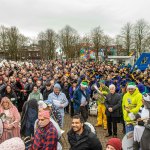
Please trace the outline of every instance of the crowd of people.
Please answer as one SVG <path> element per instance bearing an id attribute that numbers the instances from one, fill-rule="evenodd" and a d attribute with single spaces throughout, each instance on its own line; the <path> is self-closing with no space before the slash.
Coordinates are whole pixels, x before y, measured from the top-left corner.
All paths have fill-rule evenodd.
<path id="1" fill-rule="evenodd" d="M 122 150 L 121 142 L 117 137 L 117 123 L 122 123 L 123 131 L 124 134 L 134 130 L 134 149 L 144 148 L 145 144 L 145 140 L 149 134 L 144 130 L 148 130 L 149 124 L 150 95 L 146 93 L 150 93 L 150 68 L 148 68 L 144 71 L 141 71 L 136 68 L 133 69 L 130 65 L 117 64 L 113 65 L 96 62 L 59 61 L 52 61 L 39 61 L 25 62 L 3 61 L 0 66 L 0 116 L 4 115 L 3 124 L 3 133 L 0 139 L 0 145 L 14 137 L 20 137 L 23 139 L 30 136 L 30 144 L 25 148 L 31 150 L 54 150 L 58 149 L 58 144 L 60 140 L 60 137 L 56 123 L 62 130 L 64 126 L 64 118 L 65 114 L 69 114 L 72 119 L 71 128 L 67 133 L 70 150 L 101 150 L 102 146 L 100 141 L 95 133 L 92 132 L 89 126 L 84 123 L 88 121 L 88 117 L 90 106 L 90 102 L 95 100 L 97 107 L 97 122 L 94 126 L 98 129 L 102 126 L 106 132 L 106 137 L 111 137 L 106 146 L 106 149 L 118 150 Z M 150 147 L 149 143 L 146 143 L 146 147 Z"/>

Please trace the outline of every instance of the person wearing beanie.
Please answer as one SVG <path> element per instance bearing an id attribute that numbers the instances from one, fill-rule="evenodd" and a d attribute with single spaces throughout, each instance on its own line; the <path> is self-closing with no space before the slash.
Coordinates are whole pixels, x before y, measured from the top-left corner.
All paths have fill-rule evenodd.
<path id="1" fill-rule="evenodd" d="M 135 115 L 137 114 L 139 110 L 142 105 L 142 95 L 139 91 L 134 82 L 130 82 L 129 84 L 128 82 L 127 89 L 127 93 L 123 96 L 122 105 L 123 114 L 124 120 L 126 124 L 126 133 L 130 132 L 128 131 L 133 131 L 133 120 L 135 119 L 134 116 Z"/>
<path id="2" fill-rule="evenodd" d="M 106 145 L 106 150 L 122 150 L 122 143 L 120 139 L 118 138 L 113 138 L 109 139 Z"/>
<path id="3" fill-rule="evenodd" d="M 49 100 L 45 101 L 46 103 L 54 105 L 61 115 L 61 119 L 60 124 L 59 124 L 61 128 L 63 128 L 64 116 L 65 112 L 64 114 L 64 109 L 68 104 L 68 99 L 67 99 L 65 94 L 62 92 L 61 93 L 61 88 L 60 84 L 57 83 L 54 85 L 53 92 L 49 94 L 48 99 Z"/>
<path id="4" fill-rule="evenodd" d="M 34 137 L 31 142 L 32 143 L 30 148 L 28 149 L 31 150 L 39 150 L 37 149 L 44 150 L 56 150 L 57 148 L 58 134 L 56 129 L 53 124 L 50 120 L 50 111 L 47 109 L 41 109 L 38 114 L 38 126 L 34 135 Z"/>
<path id="5" fill-rule="evenodd" d="M 88 104 L 90 97 L 90 95 L 88 89 L 88 82 L 86 81 L 82 81 L 79 87 L 75 90 L 73 95 L 74 105 L 74 109 L 75 113 L 74 111 L 75 114 L 80 114 L 81 112 L 82 118 L 83 116 L 85 122 L 87 121 L 88 117 Z"/>

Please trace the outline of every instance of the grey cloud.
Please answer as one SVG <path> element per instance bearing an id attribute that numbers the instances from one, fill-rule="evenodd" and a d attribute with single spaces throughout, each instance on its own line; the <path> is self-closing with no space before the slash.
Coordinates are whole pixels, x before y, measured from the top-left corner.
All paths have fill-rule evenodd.
<path id="1" fill-rule="evenodd" d="M 119 33 L 122 26 L 127 22 L 135 23 L 137 19 L 143 18 L 147 21 L 150 22 L 149 13 L 149 8 L 150 4 L 149 0 L 143 0 L 145 1 L 139 0 L 102 0 L 0 0 L 0 24 L 10 26 L 17 26 L 21 32 L 26 35 L 33 36 L 37 35 L 40 31 L 44 31 L 48 28 L 51 28 L 58 32 L 62 28 L 67 24 L 73 27 L 80 33 L 87 33 L 93 28 L 100 25 L 105 32 L 111 35 L 115 35 Z"/>

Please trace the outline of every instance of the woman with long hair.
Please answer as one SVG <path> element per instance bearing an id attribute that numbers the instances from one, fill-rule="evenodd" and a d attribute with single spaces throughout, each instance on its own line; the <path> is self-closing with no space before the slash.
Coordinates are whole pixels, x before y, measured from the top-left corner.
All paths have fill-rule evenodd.
<path id="1" fill-rule="evenodd" d="M 19 125 L 20 119 L 20 115 L 17 109 L 12 103 L 8 97 L 3 97 L 1 101 L 0 108 L 0 114 L 3 113 L 7 116 L 6 117 L 4 121 L 4 131 L 2 137 L 0 139 L 0 143 L 2 143 L 4 141 L 13 137 L 20 137 L 20 129 Z"/>
<path id="2" fill-rule="evenodd" d="M 8 97 L 12 103 L 16 106 L 17 106 L 17 97 L 14 91 L 10 85 L 7 85 L 5 91 L 2 95 L 2 97 Z"/>

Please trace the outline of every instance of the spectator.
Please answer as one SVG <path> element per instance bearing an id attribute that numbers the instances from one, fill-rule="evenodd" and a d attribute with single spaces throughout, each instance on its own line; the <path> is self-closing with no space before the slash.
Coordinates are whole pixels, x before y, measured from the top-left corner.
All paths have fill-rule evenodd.
<path id="1" fill-rule="evenodd" d="M 133 132 L 133 128 L 132 121 L 136 118 L 132 118 L 132 116 L 137 114 L 139 110 L 142 105 L 142 95 L 139 91 L 134 82 L 130 82 L 127 86 L 127 92 L 123 97 L 122 105 L 124 120 L 127 125 L 126 126 L 126 133 L 130 131 L 131 129 Z"/>
<path id="2" fill-rule="evenodd" d="M 0 112 L 0 113 L 4 113 L 6 116 L 6 120 L 4 122 L 4 131 L 2 136 L 0 140 L 0 144 L 1 143 L 6 140 L 14 137 L 20 137 L 20 129 L 19 125 L 20 119 L 20 115 L 17 109 L 11 102 L 9 98 L 5 97 L 3 97 L 1 101 Z"/>
<path id="3" fill-rule="evenodd" d="M 81 113 L 82 117 L 83 117 L 85 122 L 87 121 L 88 117 L 88 104 L 90 97 L 87 87 L 88 87 L 88 82 L 86 81 L 82 81 L 80 85 L 75 91 L 73 97 L 74 102 L 74 106 L 75 114 L 77 114 Z"/>
<path id="4" fill-rule="evenodd" d="M 43 99 L 46 100 L 48 99 L 48 95 L 53 92 L 53 91 L 52 87 L 50 83 L 46 83 L 46 88 L 43 92 Z"/>
<path id="5" fill-rule="evenodd" d="M 15 106 L 17 106 L 17 97 L 15 93 L 10 85 L 7 85 L 5 91 L 2 95 L 2 97 L 8 97 Z"/>
<path id="6" fill-rule="evenodd" d="M 104 129 L 105 130 L 107 130 L 107 118 L 105 113 L 106 109 L 105 105 L 104 104 L 105 100 L 105 96 L 109 93 L 109 89 L 106 85 L 105 87 L 105 82 L 104 80 L 100 80 L 100 89 L 99 87 L 100 93 L 98 93 L 98 97 L 97 101 L 98 107 L 97 124 L 95 125 L 96 127 L 101 126 L 102 126 L 103 123 Z"/>
<path id="7" fill-rule="evenodd" d="M 62 91 L 66 96 L 66 97 L 69 101 L 69 84 L 66 80 L 63 85 Z M 69 114 L 69 106 L 68 104 L 65 108 L 65 112 Z"/>
<path id="8" fill-rule="evenodd" d="M 25 137 L 30 136 L 34 136 L 34 126 L 36 119 L 37 121 L 38 115 L 38 104 L 36 99 L 32 99 L 30 100 L 25 102 L 22 110 L 21 121 L 21 135 Z"/>
<path id="9" fill-rule="evenodd" d="M 112 136 L 113 133 L 113 137 L 117 137 L 117 123 L 119 120 L 120 115 L 121 99 L 121 95 L 117 93 L 116 93 L 115 89 L 116 91 L 115 85 L 111 84 L 109 87 L 110 92 L 106 97 L 105 103 L 106 109 L 107 120 L 108 134 L 107 133 L 106 137 Z M 113 131 L 112 129 L 113 127 Z"/>
<path id="10" fill-rule="evenodd" d="M 28 99 L 28 100 L 35 99 L 38 101 L 43 100 L 43 96 L 42 95 L 38 89 L 38 88 L 39 87 L 35 86 L 34 85 L 32 93 L 29 94 Z"/>
<path id="11" fill-rule="evenodd" d="M 116 138 L 113 138 L 109 139 L 106 145 L 106 150 L 122 150 L 122 143 L 120 139 Z"/>
<path id="12" fill-rule="evenodd" d="M 0 75 L 0 94 L 2 94 L 5 90 L 6 86 L 5 82 L 4 82 L 2 77 Z"/>
<path id="13" fill-rule="evenodd" d="M 54 86 L 53 92 L 50 94 L 49 94 L 47 102 L 55 106 L 61 114 L 62 119 L 61 120 L 61 127 L 63 127 L 64 117 L 64 108 L 68 105 L 68 101 L 64 93 L 61 92 L 61 88 L 59 84 L 57 82 Z"/>
<path id="14" fill-rule="evenodd" d="M 69 97 L 70 101 L 70 116 L 73 117 L 74 115 L 74 109 L 73 105 L 74 103 L 73 96 L 75 89 L 76 91 L 77 85 L 77 80 L 73 80 L 72 85 L 69 89 L 69 93 L 70 99 Z"/>
<path id="15" fill-rule="evenodd" d="M 148 119 L 150 115 L 149 108 L 150 110 L 150 94 L 144 94 L 143 97 L 143 104 L 138 113 L 136 116 L 137 125 L 134 128 L 134 142 L 133 146 L 134 150 L 139 150 L 140 148 L 141 137 L 143 136 L 143 133 L 145 129 L 144 124 L 150 119 Z M 145 140 L 147 139 L 142 140 L 142 142 L 144 147 L 147 147 L 145 146 L 144 146 L 146 143 L 147 145 L 147 141 L 149 143 L 148 141 Z M 148 134 L 147 135 L 149 136 L 149 131 L 147 131 Z M 141 149 L 143 150 L 143 148 Z"/>
<path id="16" fill-rule="evenodd" d="M 48 110 L 40 110 L 38 114 L 38 126 L 35 133 L 34 138 L 32 142 L 32 144 L 30 148 L 28 149 L 31 150 L 57 150 L 57 146 L 58 136 L 56 128 L 54 126 L 50 120 L 50 111 Z"/>
<path id="17" fill-rule="evenodd" d="M 102 146 L 99 140 L 96 135 L 96 134 L 92 133 L 90 127 L 84 124 L 84 120 L 81 115 L 77 115 L 73 117 L 72 122 L 72 126 L 71 130 L 67 133 L 68 137 L 68 139 L 70 146 L 70 150 L 102 150 Z"/>

